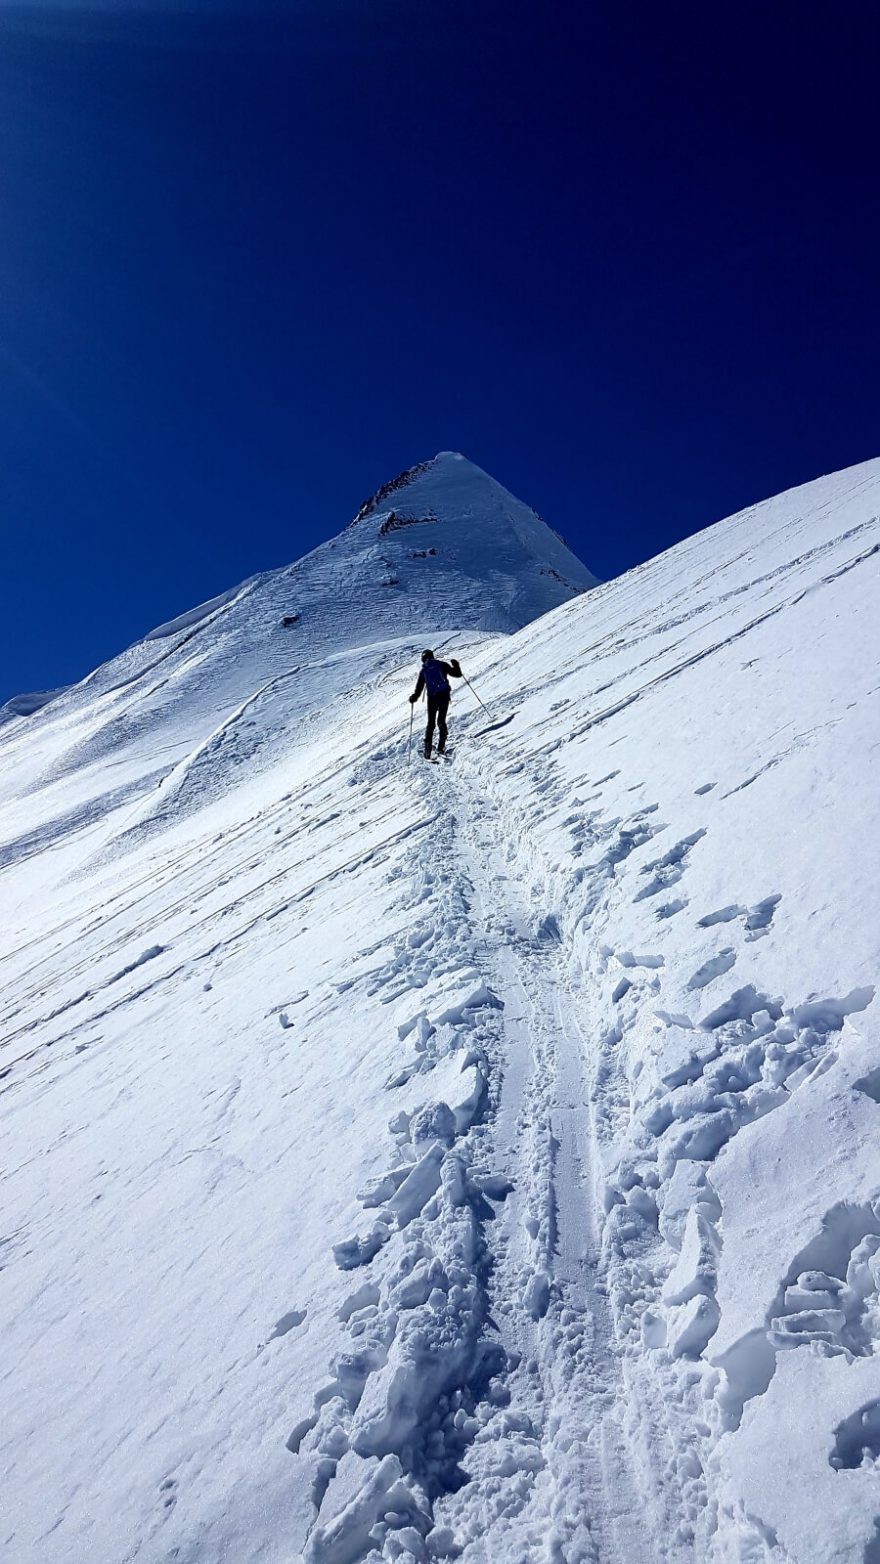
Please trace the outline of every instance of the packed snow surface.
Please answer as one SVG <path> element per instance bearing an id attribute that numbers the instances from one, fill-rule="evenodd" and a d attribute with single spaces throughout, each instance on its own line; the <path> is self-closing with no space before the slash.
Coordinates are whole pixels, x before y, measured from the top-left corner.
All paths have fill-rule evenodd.
<path id="1" fill-rule="evenodd" d="M 876 1564 L 880 1557 L 880 1102 L 877 761 L 880 461 L 823 479 L 722 522 L 616 581 L 598 587 L 543 523 L 472 465 L 448 452 L 382 489 L 334 543 L 168 624 L 78 685 L 0 731 L 3 1045 L 2 1416 L 4 1556 L 17 1563 L 344 1564 L 461 1559 L 467 1564 Z M 411 692 L 422 645 L 460 657 L 472 687 L 454 686 L 451 759 L 428 765 L 408 746 Z"/>

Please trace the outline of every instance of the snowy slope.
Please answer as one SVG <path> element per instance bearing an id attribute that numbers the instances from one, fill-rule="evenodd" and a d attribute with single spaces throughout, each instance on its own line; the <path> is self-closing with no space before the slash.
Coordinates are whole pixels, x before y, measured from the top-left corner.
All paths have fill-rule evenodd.
<path id="1" fill-rule="evenodd" d="M 538 521 L 465 463 L 456 510 L 457 466 L 447 456 L 371 505 L 347 533 L 301 563 L 315 595 L 325 580 L 336 626 L 314 634 L 298 680 L 273 660 L 277 619 L 291 607 L 275 576 L 118 661 L 41 712 L 5 727 L 2 1112 L 4 1147 L 2 1428 L 8 1557 L 17 1561 L 379 1561 L 765 1561 L 769 1564 L 870 1564 L 880 1546 L 880 1191 L 876 758 L 880 463 L 869 463 L 752 508 L 619 579 L 576 598 L 542 568 L 587 586 Z M 491 713 L 456 689 L 452 762 L 406 762 L 407 700 L 421 644 L 449 640 Z M 341 599 L 332 555 L 352 570 L 393 546 L 405 617 Z M 439 534 L 455 559 L 419 581 L 408 555 Z M 476 484 L 502 508 L 492 536 L 467 520 Z M 417 493 L 420 521 L 375 535 Z M 424 520 L 442 479 L 443 521 Z M 169 668 L 143 672 L 167 648 Z"/>
<path id="2" fill-rule="evenodd" d="M 405 636 L 409 642 L 469 630 L 509 632 L 594 584 L 594 579 L 539 517 L 473 464 L 456 453 L 443 453 L 385 485 L 344 532 L 290 567 L 263 574 L 160 627 L 34 714 L 0 725 L 0 760 L 5 801 L 0 855 L 64 837 L 149 794 L 148 813 L 156 783 L 180 763 L 173 786 L 195 803 L 203 801 L 204 754 L 199 755 L 199 778 L 191 774 L 192 759 L 200 744 L 221 752 L 225 782 L 230 783 L 236 763 L 252 770 L 276 762 L 279 726 L 284 744 L 311 731 L 331 697 L 396 665 L 374 648 Z"/>

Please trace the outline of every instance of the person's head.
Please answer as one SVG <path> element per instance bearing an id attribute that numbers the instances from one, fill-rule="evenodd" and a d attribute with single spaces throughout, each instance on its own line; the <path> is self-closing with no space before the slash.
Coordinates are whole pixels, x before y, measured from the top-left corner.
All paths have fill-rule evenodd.
<path id="1" fill-rule="evenodd" d="M 424 663 L 430 660 L 434 660 L 434 654 L 432 650 L 426 648 L 421 655 L 421 661 Z"/>

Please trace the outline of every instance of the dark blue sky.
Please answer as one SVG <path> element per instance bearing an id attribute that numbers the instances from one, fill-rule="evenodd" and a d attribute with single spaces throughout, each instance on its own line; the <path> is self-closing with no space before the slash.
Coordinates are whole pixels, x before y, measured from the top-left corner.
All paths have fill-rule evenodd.
<path id="1" fill-rule="evenodd" d="M 0 696 L 74 679 L 152 626 L 259 569 L 284 563 L 341 528 L 377 483 L 441 448 L 461 449 L 542 512 L 599 576 L 611 576 L 744 503 L 880 452 L 880 230 L 876 68 L 880 41 L 874 4 L 536 3 L 508 0 L 309 0 L 287 4 L 5 3 L 0 18 L 0 456 L 5 591 L 0 626 Z"/>

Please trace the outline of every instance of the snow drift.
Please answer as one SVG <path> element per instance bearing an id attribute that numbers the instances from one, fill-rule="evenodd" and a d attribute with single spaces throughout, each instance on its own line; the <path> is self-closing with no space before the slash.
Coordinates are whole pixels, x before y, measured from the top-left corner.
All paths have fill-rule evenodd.
<path id="1" fill-rule="evenodd" d="M 614 582 L 597 587 L 544 524 L 471 465 L 447 454 L 384 487 L 334 543 L 175 622 L 3 733 L 2 1114 L 6 1155 L 2 1387 L 7 1549 L 16 1561 L 443 1560 L 871 1562 L 880 1547 L 880 1191 L 876 758 L 880 462 L 822 479 L 723 522 Z M 442 768 L 406 758 L 407 702 L 421 645 L 442 643 L 458 653 L 492 717 L 456 690 L 453 760 Z"/>

